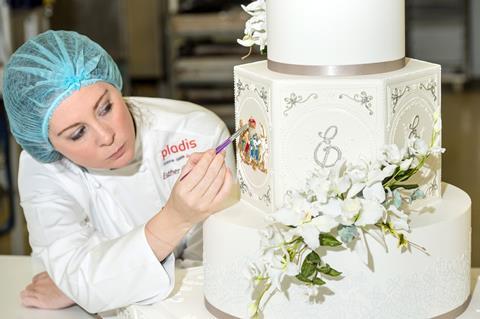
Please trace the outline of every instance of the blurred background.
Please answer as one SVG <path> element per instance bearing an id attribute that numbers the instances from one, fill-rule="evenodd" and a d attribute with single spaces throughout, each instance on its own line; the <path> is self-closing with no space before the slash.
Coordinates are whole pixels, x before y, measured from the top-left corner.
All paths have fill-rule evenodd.
<path id="1" fill-rule="evenodd" d="M 203 105 L 218 114 L 232 130 L 234 125 L 233 86 L 233 66 L 266 58 L 256 53 L 244 60 L 240 59 L 249 51 L 235 42 L 242 37 L 247 15 L 240 9 L 240 4 L 248 4 L 249 0 L 0 0 L 0 104 L 2 68 L 11 53 L 27 39 L 49 29 L 75 30 L 92 38 L 108 51 L 121 68 L 125 84 L 124 95 L 161 97 L 187 100 Z M 473 266 L 480 267 L 480 208 L 476 205 L 480 197 L 480 116 L 480 0 L 406 0 L 406 38 L 407 56 L 442 64 L 442 89 L 443 145 L 447 150 L 443 157 L 443 180 L 464 189 L 472 197 L 473 250 Z M 16 177 L 19 149 L 9 134 L 2 105 L 0 122 L 0 254 L 30 254 L 28 236 L 16 189 Z"/>

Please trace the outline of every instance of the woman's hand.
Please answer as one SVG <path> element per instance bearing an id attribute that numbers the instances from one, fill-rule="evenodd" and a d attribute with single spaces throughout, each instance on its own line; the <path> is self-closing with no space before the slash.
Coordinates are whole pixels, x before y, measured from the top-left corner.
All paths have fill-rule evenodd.
<path id="1" fill-rule="evenodd" d="M 20 295 L 22 304 L 27 307 L 32 307 L 46 309 L 62 309 L 76 304 L 62 292 L 55 284 L 45 271 L 34 276 L 31 283 L 22 291 Z"/>
<path id="2" fill-rule="evenodd" d="M 220 208 L 222 203 L 227 197 L 231 190 L 233 182 L 232 174 L 225 163 L 225 152 L 216 155 L 213 149 L 203 153 L 195 153 L 191 155 L 189 160 L 180 174 L 181 178 L 178 179 L 166 204 L 165 208 L 177 213 L 186 223 L 193 225 L 202 221 L 211 214 Z"/>
<path id="3" fill-rule="evenodd" d="M 215 154 L 214 149 L 207 152 L 192 154 L 189 160 L 181 172 L 180 177 L 175 184 L 167 202 L 162 210 L 146 223 L 145 228 L 146 239 L 160 261 L 165 259 L 175 248 L 192 226 L 201 221 L 217 210 L 221 208 L 223 202 L 229 194 L 233 183 L 232 175 L 225 163 L 225 153 Z"/>

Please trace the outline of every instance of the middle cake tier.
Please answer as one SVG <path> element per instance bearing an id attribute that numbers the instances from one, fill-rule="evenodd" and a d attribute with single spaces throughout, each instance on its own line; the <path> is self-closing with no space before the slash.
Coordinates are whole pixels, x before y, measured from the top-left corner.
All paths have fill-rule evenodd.
<path id="1" fill-rule="evenodd" d="M 407 58 L 405 67 L 396 71 L 372 75 L 333 77 L 288 75 L 268 70 L 266 61 L 235 66 L 235 111 L 237 128 L 248 124 L 249 128 L 237 141 L 237 172 L 243 198 L 259 209 L 271 212 L 283 205 L 284 197 L 288 191 L 303 188 L 306 179 L 315 168 L 330 168 L 343 159 L 353 162 L 360 160 L 373 160 L 385 144 L 396 144 L 401 148 L 405 146 L 409 138 L 419 137 L 429 144 L 432 136 L 434 117 L 440 115 L 440 66 L 435 64 Z M 429 201 L 440 198 L 441 158 L 432 156 L 418 175 L 409 182 L 418 183 Z"/>

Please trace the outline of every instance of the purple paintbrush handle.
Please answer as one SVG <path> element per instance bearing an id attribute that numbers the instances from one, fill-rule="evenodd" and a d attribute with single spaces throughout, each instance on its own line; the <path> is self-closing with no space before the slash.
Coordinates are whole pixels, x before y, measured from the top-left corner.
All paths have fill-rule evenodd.
<path id="1" fill-rule="evenodd" d="M 231 143 L 231 139 L 229 137 L 228 139 L 223 142 L 223 143 L 216 147 L 215 152 L 217 154 L 218 154 L 222 151 Z M 191 172 L 188 172 L 180 178 L 180 182 L 181 181 Z"/>
<path id="2" fill-rule="evenodd" d="M 215 152 L 217 154 L 224 150 L 231 142 L 231 139 L 229 138 L 227 138 L 223 143 L 216 147 Z"/>
<path id="3" fill-rule="evenodd" d="M 238 135 L 241 131 L 239 130 L 235 134 L 228 138 L 221 144 L 217 146 L 215 150 L 215 154 L 218 154 L 224 150 Z M 180 178 L 180 182 L 181 181 L 191 172 L 188 172 Z"/>

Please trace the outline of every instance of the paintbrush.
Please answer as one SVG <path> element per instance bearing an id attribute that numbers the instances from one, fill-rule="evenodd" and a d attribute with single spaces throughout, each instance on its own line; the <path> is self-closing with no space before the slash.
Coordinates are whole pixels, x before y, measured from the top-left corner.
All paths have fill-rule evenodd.
<path id="1" fill-rule="evenodd" d="M 215 154 L 219 154 L 222 151 L 229 145 L 239 136 L 243 133 L 248 129 L 248 124 L 245 124 L 236 131 L 236 132 L 226 139 L 226 140 L 216 147 L 215 152 Z M 190 171 L 188 172 L 180 178 L 180 182 L 181 181 L 190 173 Z"/>

